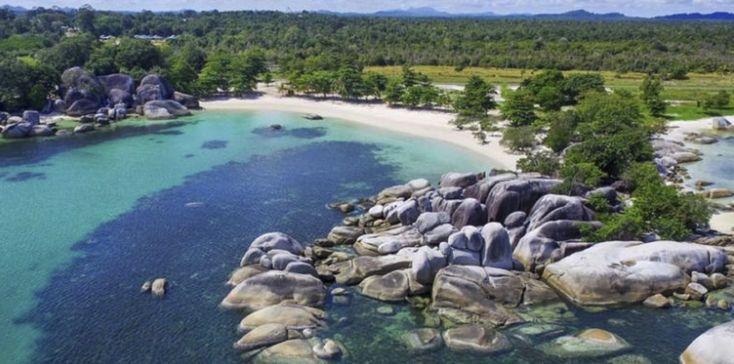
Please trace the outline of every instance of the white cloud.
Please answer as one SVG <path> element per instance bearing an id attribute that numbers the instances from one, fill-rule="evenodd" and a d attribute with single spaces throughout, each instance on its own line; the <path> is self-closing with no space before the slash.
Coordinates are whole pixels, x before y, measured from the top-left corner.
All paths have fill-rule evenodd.
<path id="1" fill-rule="evenodd" d="M 578 9 L 584 9 L 596 12 L 622 12 L 629 15 L 656 15 L 683 12 L 695 12 L 734 11 L 734 0 L 460 0 L 452 1 L 430 0 L 379 0 L 365 1 L 343 0 L 226 0 L 213 1 L 209 0 L 129 0 L 122 2 L 112 2 L 104 0 L 16 0 L 12 4 L 28 7 L 42 6 L 49 7 L 54 5 L 78 7 L 87 3 L 98 9 L 123 10 L 136 10 L 147 9 L 151 10 L 206 9 L 235 10 L 243 9 L 302 10 L 320 10 L 370 12 L 378 10 L 427 6 L 450 12 L 478 12 L 491 11 L 499 13 L 532 13 L 561 12 Z"/>

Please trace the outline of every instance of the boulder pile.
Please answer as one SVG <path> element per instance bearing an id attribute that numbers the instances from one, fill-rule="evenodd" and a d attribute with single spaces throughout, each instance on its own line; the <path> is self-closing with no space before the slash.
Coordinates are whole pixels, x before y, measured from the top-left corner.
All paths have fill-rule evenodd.
<path id="1" fill-rule="evenodd" d="M 71 117 L 79 118 L 80 124 L 74 128 L 74 133 L 84 133 L 92 131 L 101 126 L 105 126 L 115 121 L 124 119 L 134 112 L 152 120 L 171 119 L 192 114 L 190 110 L 199 108 L 199 101 L 193 96 L 175 91 L 169 82 L 160 75 L 152 74 L 145 76 L 136 87 L 136 82 L 131 76 L 123 74 L 115 74 L 96 76 L 78 66 L 65 70 L 61 76 L 60 96 L 47 111 L 53 110 Z M 0 130 L 4 138 L 22 138 L 38 136 L 54 136 L 58 131 L 53 121 L 41 121 L 38 111 L 26 110 L 19 116 L 11 116 L 6 113 L 0 113 Z"/>
<path id="2" fill-rule="evenodd" d="M 566 333 L 562 328 L 534 323 L 537 317 L 573 315 L 565 302 L 588 306 L 606 306 L 644 303 L 649 307 L 668 307 L 683 300 L 711 301 L 714 306 L 729 307 L 728 296 L 711 292 L 729 286 L 729 279 L 724 274 L 731 257 L 720 247 L 673 241 L 591 243 L 583 241 L 583 232 L 601 227 L 584 196 L 601 195 L 614 206 L 622 205 L 614 188 L 604 188 L 571 196 L 554 194 L 554 189 L 562 182 L 535 174 L 447 173 L 436 188 L 423 178 L 384 189 L 374 196 L 338 209 L 349 215 L 323 238 L 306 247 L 280 232 L 265 234 L 252 243 L 230 280 L 235 287 L 222 303 L 223 307 L 253 310 L 292 304 L 310 312 L 327 301 L 339 302 L 344 287 L 335 288 L 329 295 L 324 284 L 352 285 L 364 296 L 384 302 L 423 302 L 420 307 L 435 325 L 405 333 L 402 340 L 410 352 L 425 352 L 445 346 L 452 350 L 489 354 L 505 352 L 513 347 L 513 341 L 499 331 L 506 326 L 519 326 L 523 337 L 552 332 L 557 339 L 543 343 L 542 352 L 564 358 L 586 358 L 621 353 L 631 346 L 624 339 L 604 330 L 589 328 L 579 333 Z M 287 344 L 308 358 L 324 358 L 316 353 L 327 346 L 324 341 L 307 351 L 305 342 Z M 286 338 L 282 327 L 278 327 L 265 341 Z M 306 315 L 309 328 L 317 328 L 322 317 Z M 437 329 L 442 323 L 449 323 L 445 332 Z"/>

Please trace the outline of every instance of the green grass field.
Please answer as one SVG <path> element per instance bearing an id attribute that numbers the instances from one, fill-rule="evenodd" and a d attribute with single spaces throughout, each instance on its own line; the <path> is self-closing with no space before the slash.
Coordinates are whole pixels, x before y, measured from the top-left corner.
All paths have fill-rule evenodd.
<path id="1" fill-rule="evenodd" d="M 663 97 L 667 100 L 676 101 L 674 106 L 670 106 L 667 112 L 669 116 L 678 119 L 689 120 L 734 113 L 734 109 L 714 110 L 707 112 L 696 106 L 696 101 L 701 99 L 704 95 L 716 93 L 721 90 L 734 91 L 734 74 L 711 74 L 690 73 L 687 80 L 674 80 L 664 81 L 664 88 Z M 501 87 L 510 84 L 518 84 L 524 79 L 532 76 L 542 70 L 532 70 L 470 67 L 460 71 L 450 66 L 415 66 L 414 69 L 429 76 L 435 83 L 462 84 L 466 82 L 470 76 L 477 75 L 492 83 Z M 606 84 L 612 89 L 624 89 L 637 94 L 643 78 L 644 73 L 619 73 L 603 71 L 599 72 L 605 79 Z M 401 72 L 401 66 L 387 66 L 385 67 L 368 67 L 366 71 L 372 71 L 384 74 L 388 76 L 398 76 Z M 588 71 L 567 71 L 566 74 L 583 73 Z"/>

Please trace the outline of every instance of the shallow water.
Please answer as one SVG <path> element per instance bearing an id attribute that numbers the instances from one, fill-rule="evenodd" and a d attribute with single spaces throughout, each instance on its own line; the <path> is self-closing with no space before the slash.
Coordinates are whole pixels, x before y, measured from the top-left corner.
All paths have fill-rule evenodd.
<path id="1" fill-rule="evenodd" d="M 386 186 L 417 177 L 438 178 L 444 171 L 489 169 L 482 159 L 455 147 L 332 120 L 307 122 L 297 115 L 282 113 L 205 112 L 173 122 L 150 123 L 131 121 L 111 132 L 99 132 L 81 136 L 10 144 L 0 147 L 0 180 L 3 233 L 0 242 L 0 272 L 5 279 L 0 288 L 0 363 L 48 362 L 61 363 L 233 363 L 242 361 L 232 347 L 240 314 L 219 310 L 218 304 L 228 291 L 224 283 L 252 239 L 266 231 L 283 231 L 305 242 L 325 235 L 343 216 L 325 207 L 328 202 L 370 195 Z M 657 312 L 638 308 L 592 314 L 574 309 L 558 318 L 544 314 L 542 320 L 562 323 L 568 333 L 588 327 L 607 328 L 633 343 L 634 351 L 656 362 L 672 362 L 691 340 L 712 325 L 732 318 L 729 312 L 677 309 Z M 384 316 L 374 312 L 381 304 L 352 293 L 350 305 L 327 304 L 333 322 L 344 315 L 348 320 L 329 329 L 350 351 L 349 362 L 403 363 L 409 357 L 398 340 L 404 330 L 425 325 L 419 310 L 400 304 L 394 316 Z M 559 361 L 538 352 L 534 344 L 514 339 L 515 351 L 491 359 L 511 363 Z M 409 359 L 415 362 L 484 362 L 488 359 L 444 351 Z M 138 292 L 143 281 L 162 276 L 169 279 L 169 292 L 163 301 Z M 274 133 L 267 127 L 275 122 L 285 126 L 284 132 Z"/>
<path id="2" fill-rule="evenodd" d="M 734 190 L 734 155 L 734 133 L 728 132 L 722 132 L 716 134 L 719 140 L 717 143 L 706 145 L 699 145 L 691 144 L 690 146 L 700 150 L 703 154 L 702 161 L 685 165 L 692 178 L 686 182 L 686 186 L 694 188 L 696 180 L 710 181 L 715 183 L 709 188 L 726 188 Z M 734 198 L 726 198 L 716 202 L 734 202 Z"/>

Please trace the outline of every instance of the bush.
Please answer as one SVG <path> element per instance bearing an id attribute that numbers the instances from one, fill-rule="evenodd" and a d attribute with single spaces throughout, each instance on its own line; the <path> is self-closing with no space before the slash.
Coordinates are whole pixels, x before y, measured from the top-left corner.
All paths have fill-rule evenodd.
<path id="1" fill-rule="evenodd" d="M 523 158 L 518 161 L 516 166 L 518 170 L 526 173 L 535 172 L 548 176 L 555 176 L 558 172 L 560 165 L 559 159 L 552 152 L 544 151 L 533 153 L 529 153 Z"/>
<path id="2" fill-rule="evenodd" d="M 523 151 L 531 148 L 535 146 L 535 134 L 532 128 L 528 126 L 521 126 L 519 127 L 509 127 L 504 130 L 502 139 L 500 143 L 505 146 L 514 151 Z"/>
<path id="3" fill-rule="evenodd" d="M 574 135 L 577 122 L 575 114 L 571 112 L 561 112 L 557 113 L 551 113 L 547 115 L 545 119 L 549 123 L 550 128 L 544 141 L 544 144 L 553 150 L 554 152 L 559 153 L 569 146 Z"/>
<path id="4" fill-rule="evenodd" d="M 528 91 L 522 88 L 507 95 L 505 101 L 501 107 L 502 115 L 507 119 L 511 121 L 511 125 L 515 127 L 526 126 L 531 125 L 537 118 L 534 109 L 534 96 Z"/>

